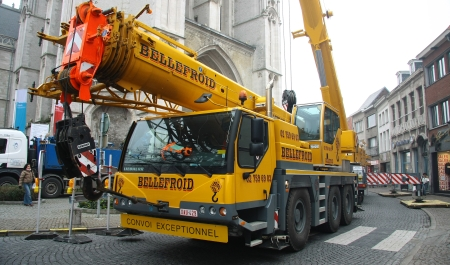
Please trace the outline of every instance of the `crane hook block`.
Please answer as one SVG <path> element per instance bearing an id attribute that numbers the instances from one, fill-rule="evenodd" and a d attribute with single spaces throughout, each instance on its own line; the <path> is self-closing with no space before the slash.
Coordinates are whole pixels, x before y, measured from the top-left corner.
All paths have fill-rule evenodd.
<path id="1" fill-rule="evenodd" d="M 56 132 L 55 136 L 56 144 L 56 150 L 59 163 L 63 165 L 62 167 L 69 179 L 76 177 L 87 177 L 97 173 L 96 157 L 96 153 L 94 140 L 91 136 L 89 127 L 85 124 L 85 117 L 83 113 L 74 118 L 66 119 L 56 122 Z"/>

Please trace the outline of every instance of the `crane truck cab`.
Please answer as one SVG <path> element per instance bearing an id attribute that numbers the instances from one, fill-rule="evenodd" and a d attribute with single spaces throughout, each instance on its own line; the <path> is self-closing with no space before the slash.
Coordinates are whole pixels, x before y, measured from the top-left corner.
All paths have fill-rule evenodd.
<path id="1" fill-rule="evenodd" d="M 28 140 L 24 133 L 20 131 L 13 129 L 0 129 L 0 186 L 5 185 L 18 185 L 18 182 L 20 174 L 28 160 Z"/>

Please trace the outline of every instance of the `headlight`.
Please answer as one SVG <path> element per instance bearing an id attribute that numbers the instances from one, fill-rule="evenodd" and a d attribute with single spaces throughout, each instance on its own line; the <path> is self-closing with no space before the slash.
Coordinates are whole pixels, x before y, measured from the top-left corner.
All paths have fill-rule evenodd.
<path id="1" fill-rule="evenodd" d="M 121 206 L 125 206 L 126 204 L 126 200 L 125 199 L 121 199 L 120 202 Z"/>
<path id="2" fill-rule="evenodd" d="M 222 216 L 226 216 L 227 212 L 225 207 L 221 207 L 219 210 L 219 214 Z"/>
<path id="3" fill-rule="evenodd" d="M 200 214 L 205 214 L 206 210 L 204 206 L 200 206 L 199 209 Z"/>
<path id="4" fill-rule="evenodd" d="M 214 207 L 210 207 L 209 210 L 210 215 L 215 215 L 216 213 L 216 209 Z"/>

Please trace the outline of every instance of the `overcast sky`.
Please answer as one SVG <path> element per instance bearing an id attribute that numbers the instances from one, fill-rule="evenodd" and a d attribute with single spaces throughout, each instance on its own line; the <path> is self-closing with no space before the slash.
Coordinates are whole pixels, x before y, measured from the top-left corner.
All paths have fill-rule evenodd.
<path id="1" fill-rule="evenodd" d="M 334 60 L 343 98 L 347 116 L 357 111 L 370 94 L 384 87 L 391 91 L 397 86 L 396 73 L 403 70 L 409 70 L 407 64 L 409 60 L 413 59 L 444 31 L 450 24 L 450 0 L 322 0 L 322 8 L 334 11 L 334 16 L 326 20 L 329 37 L 332 42 Z M 282 64 L 287 66 L 285 73 L 286 81 L 283 80 L 283 88 L 291 89 L 291 84 L 297 95 L 297 103 L 304 103 L 322 101 L 319 82 L 311 50 L 306 37 L 293 40 L 289 32 L 299 29 L 303 29 L 299 0 L 282 0 L 285 11 L 280 14 L 282 18 L 282 28 L 287 49 L 283 56 Z M 3 0 L 4 4 L 11 5 L 14 1 L 16 8 L 20 5 L 20 0 Z"/>
<path id="2" fill-rule="evenodd" d="M 326 20 L 327 29 L 331 40 L 335 65 L 347 116 L 357 111 L 370 94 L 384 87 L 391 91 L 397 86 L 396 72 L 409 69 L 407 62 L 413 59 L 450 26 L 450 0 L 347 0 L 328 0 L 322 1 L 322 9 L 333 10 L 334 16 Z M 308 39 L 304 37 L 293 40 L 291 36 L 286 34 L 291 40 L 291 46 L 292 56 L 289 56 L 289 43 L 286 52 L 286 63 L 289 67 L 288 59 L 292 58 L 292 86 L 297 96 L 297 103 L 304 103 L 322 101 L 318 76 Z M 298 0 L 290 0 L 290 23 L 291 31 L 304 28 L 300 7 Z M 284 28 L 288 31 L 289 22 L 288 18 L 289 12 L 284 11 Z M 289 69 L 285 72 L 288 83 L 290 79 L 290 73 Z M 287 11 L 288 5 L 287 1 L 282 1 Z"/>

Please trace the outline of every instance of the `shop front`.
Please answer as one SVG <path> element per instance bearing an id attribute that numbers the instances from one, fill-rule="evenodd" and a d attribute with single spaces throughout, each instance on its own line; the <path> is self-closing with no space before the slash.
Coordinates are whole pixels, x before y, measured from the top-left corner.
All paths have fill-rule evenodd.
<path id="1" fill-rule="evenodd" d="M 432 192 L 437 193 L 450 193 L 450 138 L 449 134 L 450 130 L 449 128 L 442 130 L 438 131 L 430 136 L 430 140 L 431 168 L 431 180 Z"/>

